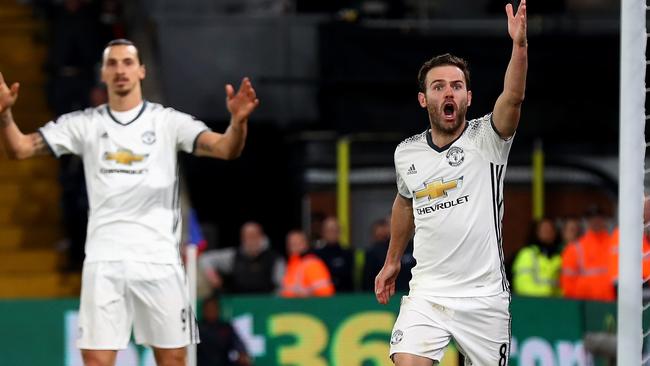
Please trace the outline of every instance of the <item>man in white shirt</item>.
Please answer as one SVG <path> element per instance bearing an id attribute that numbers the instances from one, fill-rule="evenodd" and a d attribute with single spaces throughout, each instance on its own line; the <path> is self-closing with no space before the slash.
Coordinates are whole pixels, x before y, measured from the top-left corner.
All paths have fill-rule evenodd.
<path id="1" fill-rule="evenodd" d="M 394 155 L 398 190 L 392 209 L 390 242 L 385 263 L 374 281 L 377 300 L 384 305 L 395 292 L 395 280 L 400 270 L 400 259 L 409 240 L 414 233 L 414 255 L 417 265 L 413 268 L 409 295 L 402 299 L 399 315 L 394 326 L 390 342 L 390 355 L 397 366 L 428 366 L 439 363 L 452 336 L 466 358 L 466 365 L 507 365 L 510 348 L 510 292 L 504 269 L 502 243 L 503 185 L 508 153 L 519 121 L 521 107 L 524 97 L 527 66 L 526 1 L 522 0 L 515 16 L 511 3 L 506 6 L 509 34 L 513 42 L 512 55 L 505 75 L 504 90 L 497 100 L 492 113 L 471 121 L 466 120 L 467 107 L 471 104 L 470 81 L 466 61 L 448 54 L 435 57 L 425 63 L 419 72 L 420 90 L 418 97 L 421 107 L 427 109 L 431 128 L 404 141 L 396 148 Z"/>
<path id="2" fill-rule="evenodd" d="M 77 154 L 83 158 L 90 207 L 79 315 L 79 346 L 85 365 L 115 365 L 117 350 L 126 348 L 133 328 L 135 342 L 153 347 L 157 365 L 185 365 L 186 346 L 198 342 L 194 313 L 188 299 L 187 287 L 180 257 L 180 225 L 179 185 L 177 154 L 179 150 L 197 155 L 229 160 L 240 156 L 245 143 L 248 117 L 260 103 L 250 81 L 245 77 L 237 93 L 231 85 L 226 85 L 227 107 L 231 115 L 230 125 L 223 134 L 210 131 L 205 124 L 188 115 L 143 99 L 141 85 L 146 73 L 135 44 L 120 38 L 109 43 L 103 53 L 101 77 L 108 89 L 108 104 L 64 115 L 33 133 L 23 134 L 13 120 L 11 109 L 18 97 L 19 83 L 13 83 L 9 88 L 0 73 L 0 138 L 9 156 L 14 159 L 24 159 L 41 155 Z"/>

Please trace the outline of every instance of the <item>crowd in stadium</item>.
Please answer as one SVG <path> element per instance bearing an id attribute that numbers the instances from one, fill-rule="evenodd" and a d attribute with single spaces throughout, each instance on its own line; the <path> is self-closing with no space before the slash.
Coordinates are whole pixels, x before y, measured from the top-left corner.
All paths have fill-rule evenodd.
<path id="1" fill-rule="evenodd" d="M 255 293 L 275 294 L 287 297 L 326 296 L 353 291 L 373 291 L 375 276 L 383 265 L 390 236 L 388 220 L 379 220 L 372 225 L 372 243 L 356 254 L 354 249 L 346 248 L 339 243 L 340 231 L 336 217 L 329 217 L 324 220 L 317 236 L 310 243 L 305 232 L 297 230 L 288 233 L 286 239 L 286 256 L 273 250 L 260 223 L 248 222 L 241 227 L 240 247 L 207 250 L 202 253 L 200 263 L 205 281 L 202 293 L 206 295 L 215 291 L 234 294 Z M 583 217 L 547 218 L 531 223 L 529 238 L 511 258 L 508 273 L 515 295 L 542 297 L 562 297 L 581 300 L 614 301 L 616 297 L 616 287 L 618 272 L 618 229 L 611 226 L 611 218 L 599 207 L 595 205 L 587 210 Z M 415 265 L 415 260 L 407 253 L 402 260 L 402 270 L 397 282 L 399 291 L 407 291 L 411 268 Z M 650 274 L 650 260 L 645 260 L 643 272 L 646 277 Z M 650 245 L 646 234 L 644 238 L 644 252 L 648 252 Z"/>
<path id="2" fill-rule="evenodd" d="M 289 297 L 329 296 L 350 291 L 373 291 L 374 279 L 384 262 L 390 238 L 389 220 L 379 220 L 372 225 L 372 243 L 358 255 L 363 261 L 356 260 L 355 250 L 342 247 L 339 242 L 339 228 L 336 218 L 328 217 L 323 222 L 316 239 L 309 243 L 306 233 L 298 230 L 289 232 L 286 238 L 286 258 L 271 248 L 260 224 L 253 222 L 244 223 L 241 230 L 241 242 L 238 248 L 205 250 L 200 258 L 204 281 L 201 292 L 208 303 L 218 302 L 218 294 L 243 294 L 258 293 Z M 618 270 L 618 228 L 611 225 L 612 220 L 601 207 L 595 205 L 588 208 L 582 217 L 546 218 L 531 223 L 530 238 L 515 254 L 509 264 L 508 274 L 515 295 L 533 297 L 561 297 L 578 300 L 615 301 Z M 411 269 L 415 264 L 413 257 L 407 252 L 402 261 L 402 270 L 397 281 L 397 290 L 407 292 Z M 646 279 L 650 273 L 650 260 L 644 258 L 643 275 Z M 643 240 L 644 253 L 650 252 L 650 244 L 646 233 Z M 247 365 L 246 350 L 242 349 L 242 365 Z M 235 348 L 237 336 L 233 333 L 234 341 L 228 341 Z"/>
<path id="3" fill-rule="evenodd" d="M 389 225 L 387 220 L 379 220 L 372 225 L 372 235 L 373 241 L 366 250 L 356 254 L 354 249 L 343 247 L 339 241 L 341 231 L 336 217 L 327 217 L 322 223 L 320 234 L 310 243 L 308 236 L 303 230 L 291 230 L 286 237 L 286 256 L 275 251 L 269 244 L 269 240 L 260 224 L 255 222 L 248 222 L 242 225 L 240 244 L 237 248 L 232 247 L 207 250 L 201 254 L 199 261 L 205 281 L 201 293 L 207 295 L 214 292 L 236 294 L 276 294 L 280 296 L 289 297 L 331 296 L 337 293 L 351 292 L 356 290 L 374 291 L 374 278 L 383 265 L 389 241 Z M 407 291 L 411 268 L 416 264 L 411 254 L 407 253 L 402 260 L 402 272 L 397 281 L 398 290 Z"/>
<path id="4" fill-rule="evenodd" d="M 525 296 L 540 296 L 544 297 L 561 296 L 571 299 L 603 301 L 615 301 L 618 275 L 618 227 L 610 228 L 611 218 L 597 205 L 588 209 L 583 218 L 568 218 L 562 221 L 560 235 L 555 220 L 548 218 L 544 218 L 533 225 L 529 242 L 517 252 L 512 265 L 511 278 L 515 294 Z M 645 279 L 650 269 L 650 262 L 644 257 L 643 268 L 643 275 Z M 644 252 L 649 251 L 647 232 L 643 239 Z"/>

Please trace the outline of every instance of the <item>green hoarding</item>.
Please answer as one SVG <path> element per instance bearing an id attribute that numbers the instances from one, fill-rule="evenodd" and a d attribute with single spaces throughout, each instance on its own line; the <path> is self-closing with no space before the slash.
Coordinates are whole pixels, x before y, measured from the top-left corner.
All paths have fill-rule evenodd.
<path id="1" fill-rule="evenodd" d="M 394 298 L 388 306 L 379 306 L 371 294 L 354 294 L 334 297 L 290 300 L 264 296 L 246 297 L 227 297 L 222 300 L 223 316 L 232 321 L 255 358 L 255 365 L 272 366 L 383 366 L 392 364 L 387 356 L 391 329 L 399 307 L 398 298 Z M 582 336 L 586 330 L 600 330 L 612 327 L 615 305 L 551 299 L 514 298 L 511 307 L 513 317 L 512 330 L 513 339 L 510 366 L 580 366 L 590 364 L 582 346 Z M 43 365 L 62 366 L 82 365 L 74 343 L 77 336 L 76 330 L 77 300 L 31 300 L 27 301 L 0 301 L 0 365 L 15 366 Z M 120 353 L 117 365 L 138 366 L 155 365 L 150 350 L 130 345 L 128 349 Z M 452 348 L 446 354 L 443 366 L 454 366 L 458 365 L 457 352 Z"/>

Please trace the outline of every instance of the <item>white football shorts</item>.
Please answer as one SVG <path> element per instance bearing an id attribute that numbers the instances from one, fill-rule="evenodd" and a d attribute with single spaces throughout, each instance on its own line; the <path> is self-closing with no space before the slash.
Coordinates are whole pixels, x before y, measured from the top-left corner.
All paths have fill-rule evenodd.
<path id="1" fill-rule="evenodd" d="M 390 342 L 390 358 L 396 353 L 406 353 L 424 357 L 440 362 L 452 337 L 459 349 L 466 357 L 465 365 L 484 366 L 507 366 L 509 356 L 511 332 L 511 318 L 509 310 L 510 295 L 507 291 L 498 295 L 483 297 L 462 297 L 454 298 L 446 297 L 424 298 L 409 296 L 402 297 L 399 315 L 394 325 Z"/>
<path id="2" fill-rule="evenodd" d="M 180 264 L 163 264 L 123 261 L 85 263 L 83 267 L 81 297 L 79 315 L 79 338 L 76 345 L 81 349 L 98 350 L 117 350 L 126 348 L 130 339 L 132 328 L 136 343 L 161 348 L 179 348 L 199 342 L 198 330 L 193 310 L 190 304 L 185 274 Z"/>

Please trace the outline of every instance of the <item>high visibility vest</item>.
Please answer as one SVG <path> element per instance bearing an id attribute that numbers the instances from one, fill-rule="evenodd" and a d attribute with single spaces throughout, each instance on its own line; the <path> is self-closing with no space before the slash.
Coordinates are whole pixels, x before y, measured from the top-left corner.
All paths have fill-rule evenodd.
<path id="1" fill-rule="evenodd" d="M 561 292 L 559 285 L 559 280 L 562 264 L 562 260 L 559 253 L 549 256 L 541 252 L 540 248 L 536 245 L 530 245 L 520 250 L 515 259 L 513 265 L 513 277 L 514 293 L 518 295 L 544 297 L 559 296 Z"/>
<path id="2" fill-rule="evenodd" d="M 611 301 L 615 300 L 615 292 L 609 269 L 611 252 L 611 237 L 606 231 L 596 232 L 588 229 L 585 234 L 576 241 L 566 246 L 562 254 L 562 271 L 560 282 L 565 297 L 586 300 Z"/>
<path id="3" fill-rule="evenodd" d="M 617 226 L 611 236 L 611 249 L 609 267 L 609 275 L 612 282 L 616 284 L 618 281 L 619 238 L 619 229 Z M 650 276 L 650 242 L 644 232 L 642 236 L 642 278 L 646 281 Z"/>
<path id="4" fill-rule="evenodd" d="M 309 253 L 305 255 L 292 255 L 288 261 L 285 275 L 283 279 L 283 286 L 281 292 L 281 296 L 288 297 L 332 296 L 335 291 L 328 268 L 321 259 L 313 254 Z"/>

